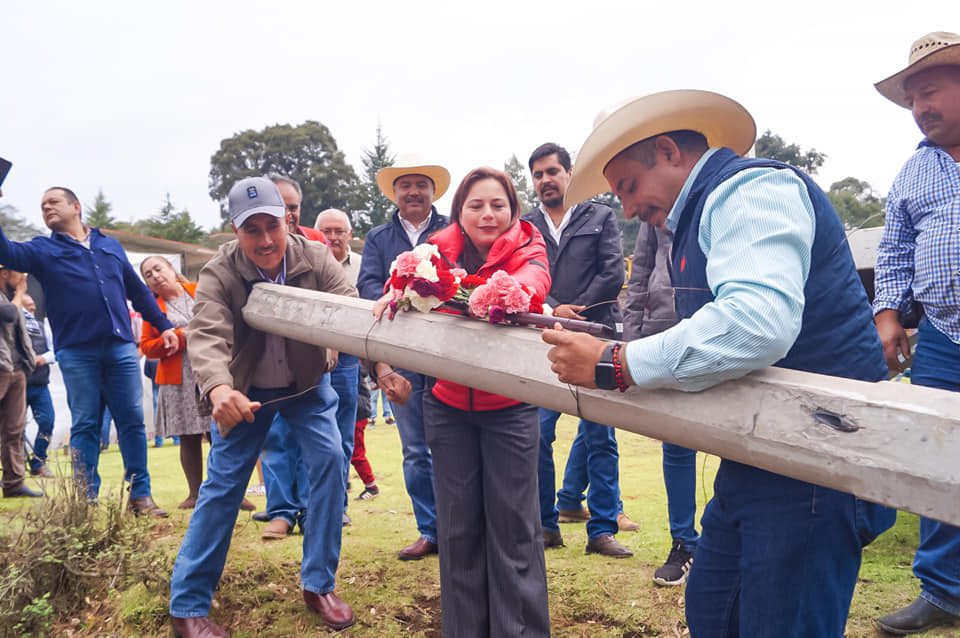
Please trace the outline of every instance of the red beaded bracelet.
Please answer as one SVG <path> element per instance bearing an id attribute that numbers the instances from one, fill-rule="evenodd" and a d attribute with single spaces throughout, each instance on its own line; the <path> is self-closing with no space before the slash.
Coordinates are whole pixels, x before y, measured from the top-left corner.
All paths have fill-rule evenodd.
<path id="1" fill-rule="evenodd" d="M 620 392 L 625 392 L 629 386 L 626 382 L 623 369 L 623 365 L 621 359 L 621 353 L 623 345 L 624 344 L 618 343 L 614 345 L 612 352 L 612 361 L 614 369 L 614 376 L 617 388 Z"/>

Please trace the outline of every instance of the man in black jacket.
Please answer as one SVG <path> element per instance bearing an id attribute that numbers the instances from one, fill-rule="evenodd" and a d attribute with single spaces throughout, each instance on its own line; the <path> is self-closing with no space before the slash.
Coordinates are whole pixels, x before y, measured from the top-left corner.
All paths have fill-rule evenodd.
<path id="1" fill-rule="evenodd" d="M 547 300 L 555 316 L 604 323 L 615 329 L 620 316 L 617 298 L 624 281 L 624 268 L 619 226 L 611 207 L 592 201 L 564 209 L 563 199 L 572 174 L 569 152 L 555 143 L 540 145 L 532 154 L 528 162 L 540 205 L 523 218 L 535 225 L 544 237 L 553 281 Z M 553 450 L 558 412 L 540 408 L 541 437 L 538 468 L 540 487 L 541 515 L 545 548 L 563 546 L 559 522 L 587 521 L 588 541 L 585 552 L 620 558 L 630 557 L 633 553 L 614 538 L 619 529 L 636 529 L 636 525 L 622 514 L 620 502 L 617 440 L 613 428 L 582 419 L 566 467 L 562 489 L 556 494 Z M 588 512 L 582 508 L 583 492 L 589 483 Z"/>

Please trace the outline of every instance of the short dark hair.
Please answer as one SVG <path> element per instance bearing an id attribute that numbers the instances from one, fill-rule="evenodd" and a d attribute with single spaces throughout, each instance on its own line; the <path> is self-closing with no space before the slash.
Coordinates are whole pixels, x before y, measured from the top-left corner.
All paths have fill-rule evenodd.
<path id="1" fill-rule="evenodd" d="M 59 186 L 53 186 L 55 187 L 50 187 L 44 192 L 48 192 L 54 190 L 59 190 L 63 192 L 65 197 L 70 204 L 77 203 L 79 202 L 79 199 L 75 193 L 70 189 L 65 187 Z"/>
<path id="2" fill-rule="evenodd" d="M 528 160 L 528 169 L 532 172 L 534 163 L 543 158 L 555 154 L 558 156 L 558 160 L 565 171 L 569 172 L 572 167 L 571 159 L 568 151 L 564 148 L 554 143 L 544 143 L 535 149 Z"/>
<path id="3" fill-rule="evenodd" d="M 682 152 L 704 152 L 709 148 L 706 138 L 702 133 L 691 130 L 677 130 L 656 135 L 637 142 L 626 148 L 616 155 L 614 159 L 618 157 L 625 156 L 635 161 L 641 162 L 650 168 L 656 164 L 656 156 L 655 141 L 657 137 L 666 136 L 672 139 Z"/>

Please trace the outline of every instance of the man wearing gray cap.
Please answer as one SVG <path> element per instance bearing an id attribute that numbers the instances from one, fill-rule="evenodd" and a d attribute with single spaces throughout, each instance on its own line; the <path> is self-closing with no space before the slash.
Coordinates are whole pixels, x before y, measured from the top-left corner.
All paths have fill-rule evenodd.
<path id="1" fill-rule="evenodd" d="M 196 377 L 202 404 L 216 420 L 208 463 L 208 473 L 175 564 L 171 582 L 170 614 L 175 635 L 184 637 L 229 635 L 207 617 L 224 564 L 240 502 L 274 416 L 280 414 L 290 425 L 306 463 L 310 495 L 306 510 L 301 575 L 304 602 L 331 628 L 342 629 L 356 622 L 352 608 L 333 593 L 341 543 L 344 459 L 335 416 L 338 401 L 328 374 L 335 361 L 335 353 L 257 330 L 244 323 L 241 311 L 254 284 L 265 282 L 350 296 L 357 294 L 326 246 L 287 233 L 284 204 L 277 187 L 268 179 L 257 177 L 239 180 L 229 192 L 229 212 L 237 239 L 224 245 L 200 273 L 194 316 L 188 328 L 188 352 Z"/>

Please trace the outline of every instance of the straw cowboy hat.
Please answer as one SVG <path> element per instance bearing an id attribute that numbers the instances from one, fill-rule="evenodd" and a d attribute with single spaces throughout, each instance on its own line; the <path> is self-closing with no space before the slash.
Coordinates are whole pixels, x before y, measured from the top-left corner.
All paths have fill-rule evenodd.
<path id="1" fill-rule="evenodd" d="M 569 207 L 610 189 L 603 175 L 604 168 L 620 152 L 635 143 L 657 135 L 677 130 L 691 130 L 699 132 L 705 136 L 710 147 L 728 147 L 740 154 L 745 154 L 753 145 L 756 135 L 756 125 L 751 115 L 736 101 L 716 93 L 698 90 L 673 90 L 631 99 L 601 112 L 594 121 L 594 127 L 577 155 L 572 177 L 564 198 L 565 206 Z"/>
<path id="2" fill-rule="evenodd" d="M 911 45 L 907 67 L 895 74 L 879 82 L 874 85 L 880 94 L 902 107 L 911 108 L 904 90 L 904 83 L 911 76 L 922 70 L 937 66 L 954 65 L 960 65 L 960 35 L 948 32 L 933 32 L 923 36 Z"/>
<path id="3" fill-rule="evenodd" d="M 432 180 L 434 187 L 434 200 L 439 199 L 448 189 L 450 182 L 450 175 L 447 169 L 441 166 L 427 163 L 421 155 L 414 153 L 399 155 L 393 166 L 383 168 L 378 171 L 376 178 L 377 184 L 383 194 L 389 199 L 396 204 L 393 185 L 396 180 L 405 175 L 417 174 L 426 176 Z"/>

